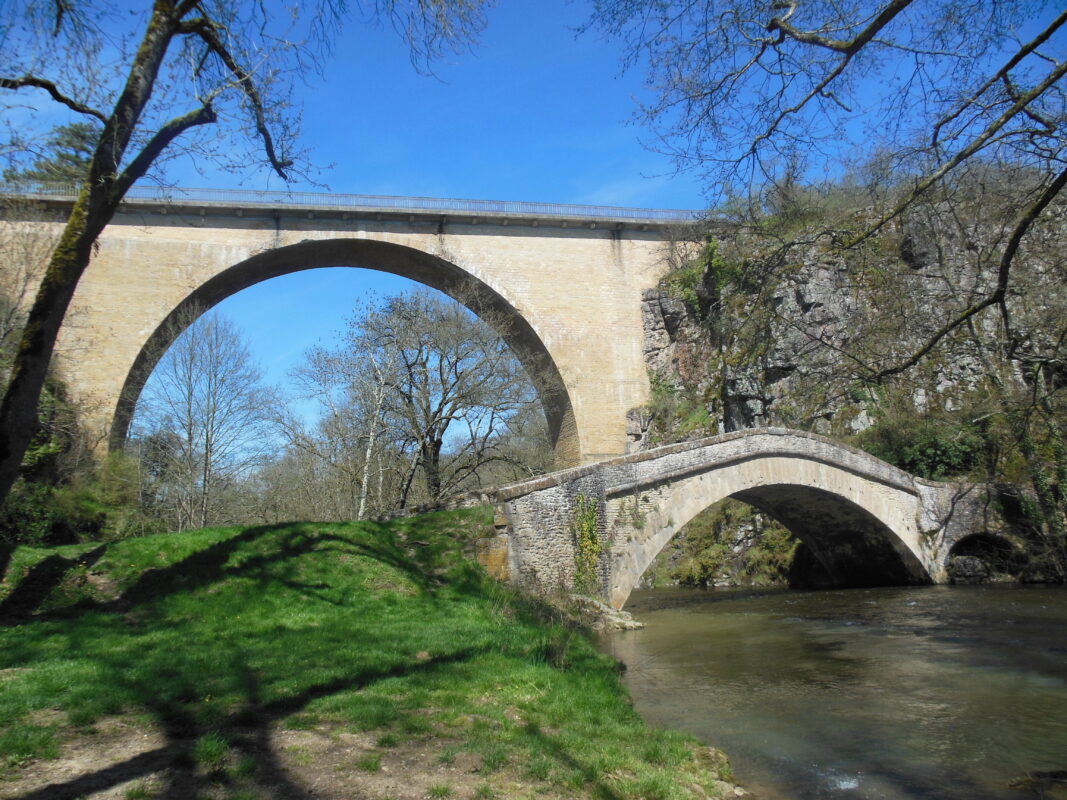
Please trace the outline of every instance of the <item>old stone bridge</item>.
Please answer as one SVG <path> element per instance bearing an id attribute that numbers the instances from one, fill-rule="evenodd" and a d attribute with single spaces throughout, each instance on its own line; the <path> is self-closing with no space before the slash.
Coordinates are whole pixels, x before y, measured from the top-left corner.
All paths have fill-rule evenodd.
<path id="1" fill-rule="evenodd" d="M 692 212 L 604 207 L 277 192 L 186 190 L 133 187 L 122 210 L 106 229 L 77 291 L 57 346 L 58 370 L 103 440 L 121 446 L 138 396 L 157 359 L 190 319 L 189 308 L 201 312 L 250 285 L 287 273 L 318 267 L 359 266 L 401 275 L 445 292 L 493 324 L 510 344 L 539 390 L 555 442 L 558 466 L 574 466 L 626 452 L 626 411 L 647 402 L 649 387 L 643 353 L 641 293 L 656 284 L 668 268 L 672 229 L 695 218 Z M 39 185 L 20 193 L 42 212 L 19 223 L 27 235 L 55 238 L 73 201 L 73 187 Z M 314 309 L 293 308 L 293 314 L 314 314 Z"/>
<path id="2" fill-rule="evenodd" d="M 734 496 L 780 520 L 803 540 L 832 583 L 844 585 L 943 581 L 947 556 L 983 511 L 965 489 L 920 481 L 862 452 L 813 435 L 774 429 L 749 431 L 627 455 L 626 413 L 649 400 L 641 309 L 642 292 L 655 286 L 670 266 L 673 230 L 693 218 L 690 212 L 492 202 L 254 192 L 158 191 L 138 187 L 104 234 L 77 292 L 56 351 L 59 371 L 105 442 L 121 446 L 141 387 L 161 354 L 191 317 L 254 283 L 294 271 L 332 265 L 390 271 L 446 292 L 495 325 L 522 361 L 540 393 L 556 444 L 557 466 L 571 468 L 479 497 L 498 506 L 501 532 L 483 554 L 503 574 L 522 583 L 548 587 L 573 585 L 575 568 L 573 526 L 578 499 L 595 504 L 600 590 L 620 608 L 642 573 L 665 543 L 697 513 L 722 498 Z M 72 200 L 70 188 L 41 186 L 32 198 L 30 215 L 6 223 L 44 242 L 56 236 Z"/>
<path id="3" fill-rule="evenodd" d="M 601 595 L 621 609 L 639 578 L 665 544 L 700 511 L 728 496 L 744 501 L 781 522 L 804 543 L 823 570 L 827 584 L 842 587 L 946 582 L 946 562 L 958 544 L 986 528 L 994 512 L 980 488 L 922 481 L 862 451 L 810 433 L 771 428 L 741 431 L 698 441 L 665 446 L 548 475 L 457 500 L 457 505 L 495 504 L 497 537 L 482 541 L 480 557 L 496 575 L 530 587 L 550 590 L 574 588 L 576 565 L 575 521 L 580 505 L 592 503 L 596 510 Z"/>

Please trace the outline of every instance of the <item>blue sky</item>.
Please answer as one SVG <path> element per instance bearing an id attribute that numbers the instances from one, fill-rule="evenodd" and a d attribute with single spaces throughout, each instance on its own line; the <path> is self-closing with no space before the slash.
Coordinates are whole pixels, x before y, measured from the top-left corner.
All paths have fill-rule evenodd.
<path id="1" fill-rule="evenodd" d="M 414 195 L 682 208 L 703 206 L 699 184 L 691 177 L 672 177 L 671 161 L 642 147 L 643 129 L 628 123 L 643 85 L 639 70 L 620 75 L 619 47 L 594 33 L 575 35 L 588 13 L 587 2 L 559 0 L 506 0 L 489 12 L 489 27 L 472 51 L 450 56 L 436 64 L 436 78 L 417 74 L 410 64 L 406 48 L 393 31 L 351 22 L 340 38 L 323 80 L 312 79 L 303 94 L 305 141 L 316 164 L 333 166 L 315 177 L 333 191 L 375 194 Z M 265 172 L 245 182 L 249 186 L 280 185 L 280 179 Z M 233 177 L 223 175 L 211 182 L 235 185 Z"/>
<path id="2" fill-rule="evenodd" d="M 705 199 L 693 176 L 674 176 L 670 160 L 647 149 L 642 142 L 647 132 L 629 122 L 643 87 L 641 72 L 620 73 L 619 48 L 594 33 L 576 36 L 575 30 L 586 18 L 588 3 L 559 0 L 507 0 L 489 12 L 489 24 L 479 44 L 468 53 L 449 56 L 436 65 L 436 77 L 421 76 L 412 68 L 405 46 L 393 31 L 351 23 L 340 40 L 323 79 L 313 81 L 304 92 L 304 141 L 318 165 L 333 165 L 316 176 L 333 192 L 534 201 L 670 208 L 701 208 Z M 269 382 L 280 384 L 308 347 L 329 341 L 365 291 L 388 295 L 412 285 L 402 279 L 371 271 L 339 268 L 298 273 L 257 285 L 222 302 L 217 309 L 238 323 Z M 260 188 L 280 186 L 281 180 L 266 173 L 238 176 L 222 173 L 200 175 L 188 168 L 175 173 L 179 185 Z"/>

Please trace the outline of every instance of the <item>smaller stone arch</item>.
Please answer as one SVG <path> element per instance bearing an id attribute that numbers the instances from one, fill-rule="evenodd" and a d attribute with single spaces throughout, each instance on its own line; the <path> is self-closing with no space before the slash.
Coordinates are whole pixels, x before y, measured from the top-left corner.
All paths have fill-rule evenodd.
<path id="1" fill-rule="evenodd" d="M 645 570 L 668 542 L 698 513 L 729 496 L 750 504 L 782 523 L 809 548 L 826 574 L 826 583 L 841 587 L 931 583 L 929 563 L 935 558 L 917 525 L 923 503 L 911 477 L 867 454 L 810 434 L 771 429 L 733 434 L 690 445 L 651 451 L 617 468 L 605 464 L 605 471 L 624 473 L 626 479 L 606 488 L 606 527 L 611 544 L 611 561 L 606 595 L 620 608 Z"/>
<path id="2" fill-rule="evenodd" d="M 982 530 L 961 537 L 949 549 L 946 566 L 949 579 L 952 583 L 968 584 L 990 582 L 1000 576 L 1016 577 L 1025 571 L 1030 561 L 1025 548 L 1020 542 L 1009 536 L 990 531 Z"/>
<path id="3" fill-rule="evenodd" d="M 617 547 L 610 592 L 613 601 L 619 608 L 655 557 L 698 513 L 728 497 L 747 503 L 780 522 L 804 544 L 817 563 L 820 574 L 812 583 L 840 587 L 917 584 L 930 583 L 930 577 L 921 561 L 907 544 L 907 532 L 896 531 L 886 522 L 844 493 L 804 483 L 773 482 L 736 491 L 702 491 L 684 482 L 656 491 L 657 501 L 674 510 L 665 518 L 658 508 L 646 515 L 640 527 L 648 529 L 647 539 L 629 538 L 628 546 Z M 650 502 L 651 493 L 645 492 L 646 503 Z"/>
<path id="4" fill-rule="evenodd" d="M 310 240 L 261 252 L 222 271 L 189 293 L 159 324 L 141 348 L 124 381 L 110 429 L 109 448 L 118 450 L 124 445 L 135 407 L 147 380 L 163 353 L 191 321 L 229 296 L 257 283 L 297 271 L 322 267 L 357 267 L 392 273 L 438 290 L 464 305 L 495 328 L 519 359 L 539 394 L 546 416 L 559 467 L 579 463 L 581 450 L 572 404 L 560 373 L 543 342 L 526 319 L 509 301 L 482 281 L 443 258 L 407 246 L 375 240 L 342 238 L 326 240 Z"/>
<path id="5" fill-rule="evenodd" d="M 941 578 L 943 521 L 930 512 L 943 491 L 935 485 L 919 484 L 912 476 L 862 451 L 810 433 L 770 428 L 741 431 L 697 441 L 670 445 L 561 472 L 495 490 L 483 498 L 495 503 L 508 519 L 508 571 L 514 581 L 536 587 L 565 587 L 574 585 L 575 549 L 572 532 L 576 497 L 596 498 L 601 546 L 601 590 L 604 598 L 620 609 L 645 570 L 670 539 L 699 512 L 726 497 L 736 497 L 766 511 L 813 544 L 839 585 L 902 583 L 926 584 Z"/>

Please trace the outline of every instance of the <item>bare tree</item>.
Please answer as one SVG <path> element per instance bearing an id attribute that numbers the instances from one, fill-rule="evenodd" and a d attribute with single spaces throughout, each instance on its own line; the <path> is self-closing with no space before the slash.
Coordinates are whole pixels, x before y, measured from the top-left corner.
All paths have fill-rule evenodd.
<path id="1" fill-rule="evenodd" d="M 133 10 L 107 0 L 8 0 L 0 14 L 0 89 L 20 111 L 7 119 L 10 135 L 2 150 L 17 150 L 23 142 L 22 129 L 33 130 L 23 97 L 48 98 L 49 112 L 57 110 L 101 126 L 61 239 L 52 254 L 24 327 L 0 410 L 0 500 L 8 494 L 34 428 L 36 404 L 64 315 L 98 238 L 130 187 L 182 143 L 199 143 L 225 158 L 235 149 L 218 132 L 240 141 L 241 165 L 261 163 L 286 180 L 300 172 L 295 123 L 298 118 L 291 105 L 290 83 L 313 67 L 341 22 L 343 3 L 322 0 L 299 14 L 273 14 L 269 4 L 231 0 L 155 0 L 147 10 Z M 463 45 L 482 27 L 481 0 L 380 0 L 374 4 L 375 17 L 387 19 L 406 37 L 417 64 L 425 64 L 441 50 Z M 208 125 L 219 126 L 209 139 L 203 132 Z"/>
<path id="2" fill-rule="evenodd" d="M 289 444 L 289 463 L 315 464 L 312 470 L 321 469 L 314 481 L 321 490 L 315 517 L 335 519 L 365 519 L 369 515 L 386 511 L 392 506 L 381 490 L 374 492 L 384 469 L 382 448 L 390 441 L 383 412 L 389 386 L 387 377 L 394 373 L 394 365 L 380 361 L 390 353 L 365 353 L 342 348 L 315 347 L 308 351 L 305 364 L 292 372 L 303 398 L 317 401 L 321 416 L 316 424 L 311 425 L 287 408 L 276 421 Z"/>
<path id="3" fill-rule="evenodd" d="M 419 290 L 358 307 L 339 347 L 313 349 L 299 375 L 307 395 L 319 398 L 323 414 L 315 431 L 290 422 L 286 427 L 291 448 L 314 455 L 339 481 L 356 516 L 380 513 L 420 501 L 429 502 L 487 481 L 502 482 L 545 470 L 551 459 L 546 425 L 533 384 L 499 335 L 503 320 L 493 325 L 431 290 Z"/>
<path id="4" fill-rule="evenodd" d="M 539 402 L 532 384 L 496 330 L 458 304 L 428 290 L 418 290 L 386 300 L 380 307 L 369 309 L 352 321 L 349 337 L 353 349 L 377 355 L 378 362 L 393 364 L 393 374 L 385 376 L 388 388 L 383 413 L 393 429 L 400 433 L 399 448 L 411 457 L 410 468 L 401 483 L 401 507 L 407 504 L 416 470 L 422 474 L 426 501 L 433 502 L 478 479 L 482 466 L 504 458 L 501 452 L 511 418 Z"/>
<path id="5" fill-rule="evenodd" d="M 134 418 L 135 427 L 145 431 L 151 444 L 157 482 L 155 489 L 156 502 L 165 509 L 176 528 L 201 527 L 217 521 L 229 521 L 220 502 L 223 493 L 234 488 L 261 463 L 269 445 L 268 426 L 273 400 L 260 383 L 261 377 L 239 333 L 230 320 L 212 312 L 194 321 L 172 344 L 154 370 L 139 401 Z"/>

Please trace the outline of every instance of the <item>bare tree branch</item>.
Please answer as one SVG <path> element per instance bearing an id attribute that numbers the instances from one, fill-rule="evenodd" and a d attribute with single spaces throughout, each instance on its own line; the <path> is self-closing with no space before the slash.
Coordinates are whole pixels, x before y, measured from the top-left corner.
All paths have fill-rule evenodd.
<path id="1" fill-rule="evenodd" d="M 996 287 L 992 292 L 944 324 L 918 349 L 907 358 L 891 367 L 880 370 L 870 377 L 875 382 L 902 373 L 917 364 L 935 348 L 941 340 L 982 311 L 994 305 L 1001 305 L 1006 333 L 1010 334 L 1008 310 L 1003 304 L 1007 294 L 1011 268 L 1016 253 L 1026 233 L 1035 221 L 1067 184 L 1067 168 L 1049 184 L 1038 199 L 1031 205 L 1015 227 L 1000 259 Z"/>
<path id="2" fill-rule="evenodd" d="M 766 27 L 769 32 L 780 31 L 779 43 L 787 37 L 798 41 L 844 54 L 850 58 L 867 44 L 901 12 L 911 4 L 914 0 L 892 0 L 869 26 L 851 40 L 835 40 L 809 32 L 799 30 L 788 23 L 789 19 L 797 9 L 797 2 L 788 3 L 790 8 L 786 15 L 773 18 Z"/>
<path id="3" fill-rule="evenodd" d="M 277 155 L 272 135 L 267 124 L 263 101 L 251 73 L 241 66 L 219 38 L 212 25 L 206 19 L 191 24 L 191 29 L 223 63 L 228 71 L 236 78 L 237 84 L 251 106 L 256 130 L 262 140 L 265 152 L 272 167 L 283 180 L 288 178 L 286 170 L 294 164 L 291 159 L 280 160 Z"/>
<path id="4" fill-rule="evenodd" d="M 144 145 L 111 186 L 112 202 L 119 202 L 135 181 L 146 175 L 147 171 L 169 145 L 183 133 L 196 126 L 217 122 L 217 115 L 210 104 L 205 104 L 199 108 L 192 110 L 181 116 L 170 120 L 154 134 L 152 138 Z"/>
<path id="5" fill-rule="evenodd" d="M 76 101 L 60 92 L 53 82 L 33 76 L 26 75 L 20 78 L 12 78 L 0 77 L 0 88 L 15 90 L 28 87 L 44 89 L 56 101 L 79 113 L 92 116 L 104 123 L 107 123 L 107 116 L 99 111 Z"/>

